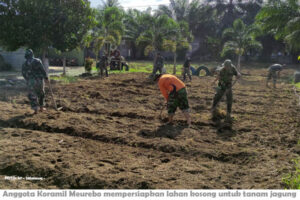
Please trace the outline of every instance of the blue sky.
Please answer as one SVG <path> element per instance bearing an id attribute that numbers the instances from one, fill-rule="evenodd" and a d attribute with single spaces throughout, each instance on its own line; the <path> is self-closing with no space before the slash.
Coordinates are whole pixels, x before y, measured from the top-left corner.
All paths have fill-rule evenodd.
<path id="1" fill-rule="evenodd" d="M 134 8 L 142 10 L 145 9 L 150 6 L 153 8 L 155 8 L 158 6 L 156 5 L 163 4 L 167 5 L 169 4 L 169 0 L 118 0 L 125 9 L 130 8 Z M 90 0 L 92 8 L 93 7 L 97 7 L 103 1 L 99 0 Z"/>

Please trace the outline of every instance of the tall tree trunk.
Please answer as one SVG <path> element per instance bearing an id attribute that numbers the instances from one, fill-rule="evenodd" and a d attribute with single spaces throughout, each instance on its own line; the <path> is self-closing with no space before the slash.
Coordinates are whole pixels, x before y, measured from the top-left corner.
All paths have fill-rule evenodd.
<path id="1" fill-rule="evenodd" d="M 131 51 L 132 49 L 130 59 L 136 59 L 136 55 L 137 51 L 136 49 L 137 49 L 134 43 L 132 41 L 131 47 Z"/>
<path id="2" fill-rule="evenodd" d="M 66 58 L 67 57 L 63 56 L 63 61 L 62 59 L 63 63 L 63 74 L 65 77 L 66 73 Z"/>
<path id="3" fill-rule="evenodd" d="M 241 55 L 239 53 L 238 57 L 237 66 L 239 72 L 241 72 L 240 59 L 241 61 Z"/>
<path id="4" fill-rule="evenodd" d="M 47 52 L 47 48 L 43 48 L 42 53 L 42 62 L 46 72 L 48 75 L 49 69 L 49 61 L 47 57 L 46 56 Z"/>
<path id="5" fill-rule="evenodd" d="M 176 72 L 176 67 L 177 62 L 176 58 L 177 60 L 177 55 L 175 51 L 174 54 L 174 60 L 173 73 L 175 76 Z"/>
<path id="6" fill-rule="evenodd" d="M 44 61 L 45 61 L 47 49 L 45 48 L 43 48 L 42 51 L 42 60 L 43 64 L 45 64 Z"/>
<path id="7" fill-rule="evenodd" d="M 157 50 L 154 50 L 153 52 L 154 56 L 152 57 L 154 57 L 153 64 L 153 69 L 154 69 L 156 61 L 157 55 Z"/>
<path id="8" fill-rule="evenodd" d="M 95 57 L 96 55 L 95 61 L 97 66 L 98 61 L 98 58 L 99 50 L 97 49 L 96 53 Z"/>

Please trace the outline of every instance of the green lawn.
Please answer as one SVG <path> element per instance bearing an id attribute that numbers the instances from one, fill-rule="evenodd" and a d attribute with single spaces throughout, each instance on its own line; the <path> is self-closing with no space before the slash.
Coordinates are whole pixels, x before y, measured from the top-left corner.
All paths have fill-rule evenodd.
<path id="1" fill-rule="evenodd" d="M 296 84 L 293 84 L 298 88 L 300 89 L 300 82 Z"/>
<path id="2" fill-rule="evenodd" d="M 119 73 L 136 72 L 140 72 L 151 73 L 153 69 L 153 62 L 151 61 L 128 61 L 129 69 L 129 71 L 111 71 L 111 73 Z M 203 65 L 209 68 L 214 67 L 215 67 L 221 64 L 221 62 L 206 62 L 198 63 L 200 62 L 194 63 L 192 61 L 192 66 L 196 68 Z M 165 65 L 167 72 L 168 73 L 172 74 L 173 72 L 173 63 L 169 62 L 166 62 Z M 183 66 L 183 62 L 181 61 L 182 62 L 178 62 L 176 66 L 176 74 L 180 76 L 181 72 Z M 92 68 L 92 72 L 97 72 L 97 70 L 94 63 Z"/>
<path id="3" fill-rule="evenodd" d="M 50 79 L 62 82 L 62 83 L 66 84 L 70 83 L 75 82 L 79 79 L 78 78 L 73 76 L 52 76 L 54 77 L 50 77 Z"/>

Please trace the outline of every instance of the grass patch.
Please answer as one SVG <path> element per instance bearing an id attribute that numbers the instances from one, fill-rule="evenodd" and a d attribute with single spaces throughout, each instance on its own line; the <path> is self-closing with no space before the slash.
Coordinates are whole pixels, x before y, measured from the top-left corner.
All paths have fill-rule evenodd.
<path id="1" fill-rule="evenodd" d="M 153 61 L 127 61 L 127 62 L 129 66 L 129 71 L 124 71 L 126 70 L 120 71 L 118 70 L 110 71 L 108 66 L 108 69 L 111 74 L 112 73 L 118 74 L 123 73 L 130 73 L 139 72 L 148 73 L 152 73 L 153 67 Z M 209 68 L 216 67 L 216 66 L 221 64 L 222 63 L 214 62 L 200 62 L 202 63 L 197 62 L 193 63 L 193 61 L 191 66 L 192 66 L 197 69 L 199 67 L 204 65 L 205 66 Z M 172 62 L 165 62 L 164 66 L 166 69 L 167 73 L 172 74 L 173 74 L 173 68 L 174 66 Z M 181 61 L 176 64 L 176 75 L 180 75 L 182 74 L 183 62 Z M 92 72 L 97 72 L 95 61 L 92 68 Z"/>
<path id="2" fill-rule="evenodd" d="M 53 76 L 55 77 L 50 77 L 50 79 L 58 81 L 63 83 L 66 84 L 72 83 L 78 81 L 78 78 L 73 76 Z"/>
<path id="3" fill-rule="evenodd" d="M 290 173 L 283 178 L 283 181 L 286 185 L 286 189 L 300 189 L 300 158 L 296 159 L 293 160 L 294 164 L 294 167 L 295 171 L 291 173 Z"/>
<path id="4" fill-rule="evenodd" d="M 296 84 L 293 84 L 298 88 L 300 89 L 300 82 Z"/>

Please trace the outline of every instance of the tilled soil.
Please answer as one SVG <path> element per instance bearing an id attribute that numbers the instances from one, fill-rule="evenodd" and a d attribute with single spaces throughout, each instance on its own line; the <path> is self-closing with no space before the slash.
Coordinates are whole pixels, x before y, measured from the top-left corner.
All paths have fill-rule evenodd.
<path id="1" fill-rule="evenodd" d="M 269 89 L 265 87 L 264 70 L 250 70 L 234 87 L 233 117 L 234 121 L 232 127 L 225 126 L 223 121 L 216 123 L 212 121 L 209 110 L 215 93 L 211 85 L 214 77 L 195 77 L 187 86 L 192 118 L 192 127 L 188 129 L 181 111 L 176 112 L 174 125 L 166 125 L 166 111 L 163 112 L 163 119 L 159 119 L 159 114 L 164 102 L 157 85 L 147 81 L 148 74 L 138 73 L 113 75 L 105 79 L 95 77 L 82 79 L 78 82 L 66 85 L 57 83 L 53 85 L 58 104 L 63 107 L 62 112 L 51 109 L 33 116 L 29 107 L 25 88 L 0 88 L 0 188 L 11 189 L 55 188 L 76 189 L 84 188 L 89 189 L 147 189 L 151 188 L 170 189 L 265 189 L 285 188 L 282 178 L 293 169 L 293 160 L 300 152 L 298 142 L 300 133 L 299 110 L 291 85 L 279 84 L 278 89 Z M 42 177 L 44 180 L 4 180 L 7 176 L 32 177 Z M 47 104 L 51 107 L 50 95 L 47 95 Z M 225 111 L 225 103 L 221 102 L 221 108 Z M 283 75 L 287 76 L 293 72 L 289 71 Z"/>

